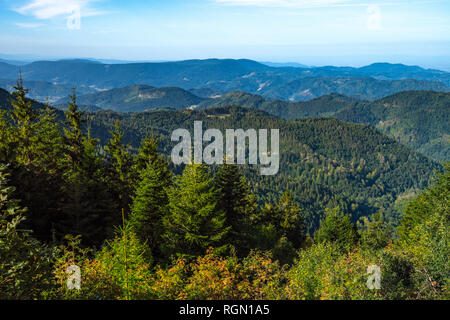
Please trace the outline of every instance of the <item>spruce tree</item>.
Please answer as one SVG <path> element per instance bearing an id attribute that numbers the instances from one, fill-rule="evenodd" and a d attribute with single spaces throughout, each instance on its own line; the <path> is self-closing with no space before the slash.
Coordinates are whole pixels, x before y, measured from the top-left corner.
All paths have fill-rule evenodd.
<path id="1" fill-rule="evenodd" d="M 145 170 L 150 163 L 156 170 L 160 171 L 161 175 L 161 179 L 163 179 L 166 184 L 166 187 L 169 187 L 172 183 L 172 173 L 169 169 L 166 160 L 157 152 L 158 146 L 158 141 L 155 137 L 147 137 L 142 140 L 139 149 L 139 151 L 134 160 L 133 169 L 133 174 L 134 180 L 136 184 L 140 181 L 140 176 L 141 172 Z"/>
<path id="2" fill-rule="evenodd" d="M 22 229 L 25 218 L 26 209 L 19 206 L 19 201 L 11 198 L 16 188 L 7 185 L 7 178 L 6 167 L 2 165 L 0 167 L 0 299 L 34 299 L 43 298 L 42 294 L 52 288 L 52 260 L 53 254 L 51 249 L 31 237 L 28 230 Z"/>
<path id="3" fill-rule="evenodd" d="M 294 201 L 290 192 L 286 191 L 276 204 L 267 203 L 261 209 L 257 217 L 259 228 L 257 243 L 257 247 L 264 250 L 272 250 L 275 258 L 284 264 L 292 262 L 296 255 L 296 250 L 303 245 L 305 238 L 306 227 L 304 214 Z"/>
<path id="4" fill-rule="evenodd" d="M 225 214 L 217 207 L 217 191 L 213 185 L 213 181 L 204 165 L 194 164 L 189 164 L 185 168 L 181 177 L 176 180 L 176 187 L 172 188 L 169 193 L 169 215 L 165 216 L 163 220 L 165 232 L 164 236 L 167 253 L 190 258 L 203 254 L 210 246 L 214 247 L 219 251 L 224 250 L 223 241 L 229 229 L 225 224 Z"/>
<path id="5" fill-rule="evenodd" d="M 161 247 L 163 242 L 162 236 L 163 230 L 163 219 L 168 213 L 168 205 L 167 184 L 164 178 L 165 172 L 159 167 L 149 163 L 145 169 L 140 173 L 140 181 L 136 190 L 131 208 L 130 219 L 130 226 L 142 242 L 146 242 L 149 246 L 155 259 L 162 259 Z"/>
<path id="6" fill-rule="evenodd" d="M 131 172 L 132 166 L 132 158 L 128 151 L 130 145 L 123 145 L 122 141 L 123 139 L 123 133 L 120 128 L 120 124 L 117 120 L 115 123 L 114 129 L 110 132 L 112 136 L 108 143 L 105 147 L 108 177 L 108 184 L 115 201 L 120 212 L 123 208 L 127 217 L 129 208 L 131 202 L 132 188 Z M 118 218 L 121 216 L 118 213 Z"/>
<path id="7" fill-rule="evenodd" d="M 252 227 L 251 220 L 256 210 L 256 202 L 245 177 L 240 173 L 237 165 L 227 164 L 223 164 L 220 168 L 215 177 L 215 184 L 218 190 L 217 204 L 219 209 L 224 211 L 226 219 L 226 225 L 230 227 L 230 231 L 227 236 L 226 242 L 234 246 L 238 255 L 243 256 L 247 255 L 252 246 Z"/>
<path id="8" fill-rule="evenodd" d="M 357 231 L 356 226 L 350 219 L 350 215 L 341 213 L 338 207 L 331 209 L 327 209 L 325 218 L 321 221 L 320 226 L 315 235 L 315 240 L 318 242 L 332 242 L 343 252 L 347 252 L 357 245 L 359 239 L 359 235 Z"/>
<path id="9" fill-rule="evenodd" d="M 10 114 L 12 120 L 2 124 L 7 131 L 3 133 L 5 140 L 3 146 L 5 162 L 10 163 L 11 180 L 13 185 L 17 187 L 17 196 L 22 202 L 24 206 L 28 207 L 26 226 L 34 231 L 35 236 L 41 240 L 51 240 L 52 223 L 57 217 L 60 211 L 61 188 L 62 182 L 59 160 L 61 156 L 61 133 L 54 111 L 49 107 L 37 111 L 33 109 L 32 101 L 26 98 L 27 91 L 23 86 L 21 77 L 14 88 L 12 104 L 13 108 Z M 8 126 L 9 122 L 13 126 Z"/>
<path id="10" fill-rule="evenodd" d="M 103 161 L 99 157 L 97 153 L 97 140 L 91 138 L 89 133 L 83 133 L 83 125 L 86 121 L 83 113 L 79 109 L 76 102 L 75 89 L 73 94 L 70 98 L 69 109 L 65 114 L 67 119 L 64 131 L 65 162 L 64 181 L 64 196 L 63 217 L 60 222 L 58 231 L 61 236 L 68 234 L 82 235 L 83 241 L 87 244 L 100 244 L 108 235 L 112 235 L 112 228 L 114 215 L 117 211 L 108 189 Z"/>
<path id="11" fill-rule="evenodd" d="M 32 101 L 26 98 L 28 90 L 23 87 L 23 81 L 21 75 L 12 93 L 14 98 L 10 101 L 13 108 L 11 116 L 16 129 L 17 157 L 18 161 L 25 164 L 29 164 L 34 158 L 33 146 L 36 141 L 36 136 L 35 134 L 37 115 L 32 107 Z"/>

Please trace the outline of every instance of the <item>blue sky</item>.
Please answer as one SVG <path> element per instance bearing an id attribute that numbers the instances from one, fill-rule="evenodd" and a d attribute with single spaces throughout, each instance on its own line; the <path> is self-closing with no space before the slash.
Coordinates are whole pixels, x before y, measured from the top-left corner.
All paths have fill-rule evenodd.
<path id="1" fill-rule="evenodd" d="M 163 0 L 0 0 L 0 54 L 23 54 L 49 58 L 85 57 L 132 60 L 175 60 L 197 58 L 248 58 L 262 61 L 297 62 L 312 65 L 362 65 L 377 61 L 400 62 L 450 70 L 450 1 L 446 0 L 365 0 Z"/>

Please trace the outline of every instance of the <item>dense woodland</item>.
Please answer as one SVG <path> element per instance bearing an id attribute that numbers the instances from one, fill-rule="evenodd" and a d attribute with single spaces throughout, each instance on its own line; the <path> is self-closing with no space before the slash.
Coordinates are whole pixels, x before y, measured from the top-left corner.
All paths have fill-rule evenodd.
<path id="1" fill-rule="evenodd" d="M 0 122 L 0 298 L 9 299 L 450 299 L 449 235 L 450 217 L 450 165 L 437 163 L 385 136 L 372 127 L 322 118 L 285 121 L 258 110 L 228 107 L 196 111 L 160 111 L 126 114 L 103 111 L 86 114 L 78 108 L 75 92 L 70 98 L 67 111 L 61 112 L 26 99 L 27 91 L 19 79 L 10 103 L 2 108 Z M 203 120 L 206 128 L 283 128 L 280 137 L 281 152 L 280 173 L 272 178 L 258 176 L 256 168 L 227 165 L 212 167 L 192 164 L 181 167 L 170 166 L 167 156 L 170 133 L 173 128 L 191 128 L 194 120 Z M 82 282 L 80 290 L 67 290 L 67 267 L 73 264 L 81 266 Z M 367 289 L 367 267 L 373 264 L 380 266 L 382 273 L 381 290 Z"/>

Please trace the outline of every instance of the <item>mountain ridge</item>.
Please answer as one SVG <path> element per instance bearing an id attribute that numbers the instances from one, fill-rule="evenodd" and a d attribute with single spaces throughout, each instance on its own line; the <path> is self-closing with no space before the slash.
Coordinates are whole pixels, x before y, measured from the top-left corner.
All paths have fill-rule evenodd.
<path id="1" fill-rule="evenodd" d="M 270 98 L 288 100 L 306 100 L 333 92 L 338 92 L 348 96 L 374 100 L 388 94 L 406 90 L 426 90 L 450 91 L 450 73 L 417 67 L 380 63 L 360 68 L 344 67 L 320 67 L 306 68 L 284 67 L 271 67 L 249 59 L 208 59 L 206 60 L 190 60 L 171 62 L 146 63 L 105 64 L 80 60 L 46 61 L 38 61 L 20 67 L 24 79 L 45 81 L 61 85 L 80 87 L 91 87 L 99 89 L 111 89 L 136 84 L 143 84 L 159 87 L 179 87 L 186 90 L 207 88 L 225 93 L 238 90 L 263 95 Z M 16 79 L 19 74 L 19 67 L 0 63 L 0 73 L 4 79 Z"/>

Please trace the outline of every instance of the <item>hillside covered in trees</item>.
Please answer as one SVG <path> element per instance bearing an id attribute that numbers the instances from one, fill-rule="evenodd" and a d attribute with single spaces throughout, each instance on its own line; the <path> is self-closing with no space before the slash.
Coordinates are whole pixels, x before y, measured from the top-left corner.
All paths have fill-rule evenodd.
<path id="1" fill-rule="evenodd" d="M 450 160 L 450 144 L 449 135 L 450 93 L 429 91 L 403 91 L 372 102 L 363 101 L 336 94 L 326 95 L 319 98 L 303 102 L 289 102 L 278 100 L 267 100 L 260 96 L 241 92 L 233 92 L 214 99 L 209 99 L 202 102 L 197 108 L 205 108 L 218 106 L 237 105 L 249 108 L 256 108 L 285 119 L 298 119 L 308 117 L 332 117 L 346 122 L 363 123 L 370 124 L 389 136 L 406 145 L 428 156 L 440 161 Z"/>
<path id="2" fill-rule="evenodd" d="M 20 80 L 11 100 L 7 99 L 0 120 L 0 298 L 7 299 L 403 299 L 449 298 L 450 269 L 447 262 L 449 246 L 449 166 L 435 177 L 435 181 L 424 191 L 418 191 L 429 184 L 434 169 L 442 170 L 440 165 L 366 126 L 345 123 L 332 119 L 280 120 L 261 111 L 232 107 L 217 108 L 200 111 L 162 111 L 122 114 L 107 112 L 86 114 L 79 109 L 74 94 L 65 113 L 27 100 L 25 91 Z M 281 128 L 281 171 L 278 176 L 262 178 L 253 173 L 254 169 L 225 164 L 214 168 L 192 164 L 180 168 L 169 165 L 164 154 L 169 148 L 167 132 L 176 127 L 190 128 L 194 120 L 203 120 L 205 127 Z M 383 273 L 381 290 L 370 290 L 366 285 L 366 269 L 369 264 L 378 264 Z M 80 266 L 83 278 L 81 290 L 68 290 L 66 268 L 73 264 Z"/>

